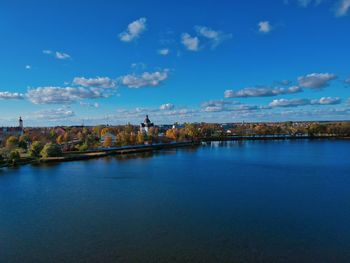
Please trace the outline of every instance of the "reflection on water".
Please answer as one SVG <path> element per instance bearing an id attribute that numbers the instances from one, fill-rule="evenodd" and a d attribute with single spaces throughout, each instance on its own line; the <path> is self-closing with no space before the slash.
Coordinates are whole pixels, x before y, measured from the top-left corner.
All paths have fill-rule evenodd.
<path id="1" fill-rule="evenodd" d="M 154 154 L 152 151 L 147 151 L 149 152 L 144 152 L 131 154 L 127 154 L 117 155 L 113 157 L 119 161 L 134 159 L 141 158 L 152 158 Z"/>
<path id="2" fill-rule="evenodd" d="M 306 141 L 243 141 L 206 143 L 199 147 L 174 149 L 128 155 L 111 156 L 94 160 L 34 166 L 28 165 L 12 169 L 0 170 L 0 262 L 76 262 L 286 262 L 347 262 L 350 257 L 350 162 L 348 152 L 350 141 Z"/>

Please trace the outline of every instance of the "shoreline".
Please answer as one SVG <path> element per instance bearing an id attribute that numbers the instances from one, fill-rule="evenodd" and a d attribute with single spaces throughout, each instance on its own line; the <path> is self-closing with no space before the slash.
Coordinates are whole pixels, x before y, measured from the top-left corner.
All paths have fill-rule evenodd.
<path id="1" fill-rule="evenodd" d="M 306 139 L 311 140 L 327 139 L 338 140 L 349 140 L 350 137 L 330 136 L 273 136 L 242 136 L 218 137 L 202 138 L 197 141 L 176 142 L 145 145 L 125 146 L 119 147 L 105 148 L 80 152 L 66 152 L 60 157 L 52 157 L 39 159 L 37 160 L 29 158 L 24 158 L 15 165 L 4 164 L 0 165 L 0 169 L 3 168 L 15 167 L 28 164 L 38 164 L 66 162 L 78 161 L 94 159 L 116 155 L 133 154 L 137 153 L 158 151 L 164 149 L 179 148 L 183 147 L 200 146 L 202 142 L 225 141 L 235 141 L 272 140 L 302 140 Z"/>
<path id="2" fill-rule="evenodd" d="M 36 164 L 38 165 L 47 163 L 51 163 L 68 162 L 86 160 L 95 159 L 109 156 L 129 154 L 158 151 L 164 149 L 179 148 L 184 147 L 199 146 L 201 142 L 186 141 L 188 142 L 180 142 L 166 143 L 147 145 L 141 145 L 129 146 L 117 147 L 101 149 L 92 150 L 81 152 L 69 152 L 63 153 L 63 156 L 59 157 L 51 157 L 39 159 L 36 160 L 31 158 L 23 159 L 19 161 L 16 165 L 10 165 L 8 164 L 0 165 L 0 169 L 2 168 L 17 167 L 22 165 L 31 164 Z"/>
<path id="3" fill-rule="evenodd" d="M 253 140 L 300 140 L 307 139 L 311 140 L 318 139 L 339 139 L 346 140 L 350 139 L 350 137 L 338 136 L 334 135 L 330 135 L 306 136 L 301 136 L 281 135 L 255 135 L 253 136 L 230 136 L 220 137 L 220 136 L 205 138 L 201 138 L 200 140 L 204 142 L 217 141 L 243 141 L 248 140 L 246 141 Z"/>

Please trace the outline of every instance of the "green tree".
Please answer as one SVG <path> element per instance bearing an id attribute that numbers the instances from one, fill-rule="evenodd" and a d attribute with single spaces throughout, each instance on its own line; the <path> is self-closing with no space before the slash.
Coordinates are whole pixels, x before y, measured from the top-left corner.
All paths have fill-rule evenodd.
<path id="1" fill-rule="evenodd" d="M 2 154 L 1 152 L 0 155 L 0 166 L 4 164 L 5 162 L 5 158 Z"/>
<path id="2" fill-rule="evenodd" d="M 41 156 L 44 158 L 53 157 L 58 157 L 62 156 L 62 151 L 61 147 L 57 144 L 53 143 L 46 143 L 44 147 L 41 152 Z"/>
<path id="3" fill-rule="evenodd" d="M 26 150 L 28 146 L 29 138 L 27 136 L 23 135 L 19 138 L 18 147 L 23 149 Z"/>
<path id="4" fill-rule="evenodd" d="M 34 158 L 39 158 L 40 156 L 40 152 L 42 151 L 43 147 L 42 143 L 39 141 L 34 141 L 31 145 L 29 149 L 29 155 Z"/>
<path id="5" fill-rule="evenodd" d="M 78 149 L 80 150 L 78 151 L 86 151 L 90 148 L 89 147 L 87 139 L 83 144 L 80 145 Z"/>
<path id="6" fill-rule="evenodd" d="M 324 125 L 322 125 L 318 123 L 313 123 L 313 125 L 312 123 L 308 129 L 308 132 L 310 136 L 318 135 L 319 134 L 323 134 L 327 132 L 326 126 Z"/>
<path id="7" fill-rule="evenodd" d="M 14 150 L 10 152 L 8 159 L 9 164 L 14 165 L 16 165 L 20 160 L 20 154 L 18 150 Z"/>

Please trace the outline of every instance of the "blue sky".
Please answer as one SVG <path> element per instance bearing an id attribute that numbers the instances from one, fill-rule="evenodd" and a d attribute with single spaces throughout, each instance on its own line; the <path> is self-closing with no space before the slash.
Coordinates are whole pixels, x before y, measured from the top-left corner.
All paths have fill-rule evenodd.
<path id="1" fill-rule="evenodd" d="M 172 1 L 138 0 L 120 1 L 23 1 L 0 1 L 0 66 L 2 74 L 0 80 L 0 125 L 15 125 L 18 117 L 23 116 L 26 125 L 33 125 L 114 124 L 139 123 L 147 113 L 155 123 L 166 123 L 192 121 L 223 122 L 252 121 L 319 120 L 348 120 L 350 115 L 350 0 L 306 0 L 226 1 L 220 0 L 188 1 L 182 0 Z"/>

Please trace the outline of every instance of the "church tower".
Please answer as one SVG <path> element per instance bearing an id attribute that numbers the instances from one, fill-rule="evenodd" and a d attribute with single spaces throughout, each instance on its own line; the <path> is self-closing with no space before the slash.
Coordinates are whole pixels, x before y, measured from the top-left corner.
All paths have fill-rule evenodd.
<path id="1" fill-rule="evenodd" d="M 23 121 L 21 117 L 19 119 L 19 129 L 20 127 L 23 131 Z"/>

